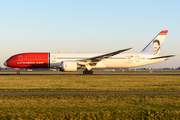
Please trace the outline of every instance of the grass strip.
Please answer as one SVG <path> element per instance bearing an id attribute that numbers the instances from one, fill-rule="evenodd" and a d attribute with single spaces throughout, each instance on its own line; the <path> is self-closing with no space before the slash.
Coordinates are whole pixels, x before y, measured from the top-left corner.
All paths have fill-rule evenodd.
<path id="1" fill-rule="evenodd" d="M 93 76 L 89 75 L 81 76 L 72 75 L 70 76 L 66 75 L 62 76 L 50 76 L 46 75 L 38 76 L 33 76 L 28 75 L 24 76 L 1 76 L 0 79 L 0 92 L 39 92 L 43 91 L 50 92 L 71 91 L 128 91 L 126 92 L 133 91 L 180 91 L 180 76 L 127 76 L 100 76 Z"/>
<path id="2" fill-rule="evenodd" d="M 3 96 L 0 96 L 0 118 L 3 119 L 172 119 L 172 118 L 176 119 L 180 119 L 180 95 L 45 95 L 23 96 L 12 96 L 7 95 Z"/>

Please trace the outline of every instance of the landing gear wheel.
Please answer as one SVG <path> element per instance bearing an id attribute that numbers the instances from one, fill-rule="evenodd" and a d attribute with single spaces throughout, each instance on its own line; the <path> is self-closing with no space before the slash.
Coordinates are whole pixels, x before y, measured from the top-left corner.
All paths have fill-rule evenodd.
<path id="1" fill-rule="evenodd" d="M 93 71 L 91 70 L 87 70 L 87 69 L 83 71 L 83 74 L 93 74 Z"/>
<path id="2" fill-rule="evenodd" d="M 84 70 L 83 73 L 84 74 L 88 74 L 90 72 L 88 70 Z"/>
<path id="3" fill-rule="evenodd" d="M 89 74 L 93 74 L 93 71 L 91 70 L 90 69 Z"/>
<path id="4" fill-rule="evenodd" d="M 85 71 L 84 69 L 83 74 L 86 74 L 86 70 Z"/>
<path id="5" fill-rule="evenodd" d="M 17 74 L 20 74 L 20 71 L 17 71 Z"/>

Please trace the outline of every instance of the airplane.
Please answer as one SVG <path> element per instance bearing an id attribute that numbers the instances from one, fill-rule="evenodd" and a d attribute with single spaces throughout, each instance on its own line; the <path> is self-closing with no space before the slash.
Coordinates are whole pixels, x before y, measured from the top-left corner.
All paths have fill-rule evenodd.
<path id="1" fill-rule="evenodd" d="M 20 74 L 19 68 L 59 68 L 61 72 L 62 71 L 77 71 L 77 69 L 85 69 L 82 74 L 93 74 L 93 70 L 91 69 L 106 68 L 130 68 L 142 66 L 151 64 L 167 60 L 170 57 L 176 56 L 174 55 L 159 56 L 159 54 L 161 50 L 162 45 L 168 32 L 168 30 L 162 30 L 141 52 L 135 53 L 122 53 L 128 50 L 133 49 L 131 48 L 123 49 L 108 53 L 62 53 L 64 52 L 57 53 L 43 52 L 23 53 L 17 54 L 12 56 L 4 62 L 5 66 L 14 68 L 17 70 L 17 74 Z"/>

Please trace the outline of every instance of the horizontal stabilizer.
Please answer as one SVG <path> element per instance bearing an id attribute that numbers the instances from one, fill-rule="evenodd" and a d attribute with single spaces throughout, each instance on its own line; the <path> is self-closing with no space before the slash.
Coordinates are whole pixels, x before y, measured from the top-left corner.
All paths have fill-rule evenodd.
<path id="1" fill-rule="evenodd" d="M 170 55 L 166 56 L 161 56 L 159 57 L 147 58 L 151 60 L 156 59 L 165 58 L 174 57 L 176 55 Z"/>

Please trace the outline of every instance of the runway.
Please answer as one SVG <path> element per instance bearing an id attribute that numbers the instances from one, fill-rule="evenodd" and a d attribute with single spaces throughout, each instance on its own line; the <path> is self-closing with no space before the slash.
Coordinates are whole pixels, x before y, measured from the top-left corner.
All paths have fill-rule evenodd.
<path id="1" fill-rule="evenodd" d="M 180 92 L 0 92 L 0 95 L 95 95 L 102 94 L 107 95 L 111 95 L 115 94 L 113 95 L 117 94 L 119 95 L 128 94 L 138 94 L 136 95 L 141 94 L 145 94 L 143 95 L 148 94 L 180 94 Z"/>
<path id="2" fill-rule="evenodd" d="M 60 73 L 62 74 L 49 74 L 41 73 L 43 74 L 39 73 L 31 73 L 33 74 L 29 73 L 24 73 L 20 74 L 12 73 L 0 73 L 0 77 L 1 75 L 14 76 L 27 76 L 25 75 L 32 76 L 40 76 L 44 75 L 53 76 L 63 76 L 67 75 L 70 76 L 74 75 L 79 76 L 85 76 L 89 75 L 96 76 L 104 75 L 115 76 L 145 76 L 143 75 L 148 76 L 154 75 L 153 76 L 155 75 L 160 76 L 180 76 L 180 74 L 172 73 L 174 74 L 168 73 L 151 73 L 147 74 L 141 73 L 142 74 L 136 73 L 138 74 L 134 73 L 133 74 L 129 73 L 110 74 L 109 73 L 107 74 L 77 74 L 73 73 L 72 75 L 71 73 L 65 74 Z"/>

